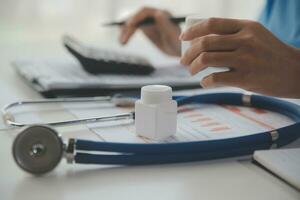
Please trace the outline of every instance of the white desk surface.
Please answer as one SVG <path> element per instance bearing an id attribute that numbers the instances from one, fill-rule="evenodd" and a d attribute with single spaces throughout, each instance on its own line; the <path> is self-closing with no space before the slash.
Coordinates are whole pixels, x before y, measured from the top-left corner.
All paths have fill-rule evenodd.
<path id="1" fill-rule="evenodd" d="M 13 199 L 31 200 L 38 199 L 69 199 L 73 200 L 82 199 L 157 199 L 170 199 L 174 200 L 179 199 L 223 199 L 238 200 L 242 199 L 247 200 L 259 199 L 286 200 L 300 200 L 300 192 L 291 187 L 285 183 L 254 165 L 249 161 L 241 161 L 227 160 L 181 164 L 129 167 L 109 167 L 74 165 L 68 165 L 63 161 L 55 171 L 43 177 L 34 177 L 20 170 L 15 164 L 11 155 L 11 145 L 15 134 L 8 132 L 0 132 L 0 199 L 6 200 Z M 0 106 L 15 100 L 21 99 L 36 98 L 41 97 L 29 87 L 14 73 L 9 63 L 17 57 L 36 56 L 41 56 L 49 54 L 56 55 L 64 55 L 62 49 L 59 44 L 55 45 L 47 45 L 42 42 L 31 43 L 13 42 L 0 42 Z M 96 137 L 92 135 L 87 137 Z"/>

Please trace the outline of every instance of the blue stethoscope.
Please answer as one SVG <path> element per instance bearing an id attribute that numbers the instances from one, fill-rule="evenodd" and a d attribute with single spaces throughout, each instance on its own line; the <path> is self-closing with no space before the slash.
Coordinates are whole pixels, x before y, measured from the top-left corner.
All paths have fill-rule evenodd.
<path id="1" fill-rule="evenodd" d="M 16 162 L 21 168 L 30 173 L 35 174 L 42 174 L 50 171 L 55 168 L 62 158 L 65 157 L 68 163 L 93 164 L 126 165 L 136 165 L 157 164 L 199 161 L 239 156 L 252 154 L 256 150 L 275 148 L 283 146 L 288 144 L 300 137 L 300 106 L 293 103 L 270 97 L 265 96 L 236 93 L 215 93 L 211 94 L 203 94 L 191 96 L 178 96 L 174 97 L 179 106 L 187 104 L 201 103 L 202 104 L 224 104 L 240 106 L 249 106 L 273 111 L 287 116 L 296 122 L 293 124 L 282 128 L 250 135 L 225 139 L 201 141 L 147 144 L 129 143 L 102 142 L 70 138 L 66 144 L 54 129 L 49 126 L 64 125 L 121 119 L 134 119 L 134 113 L 128 113 L 117 115 L 87 119 L 82 119 L 63 122 L 57 122 L 40 125 L 27 125 L 14 122 L 11 117 L 6 111 L 14 106 L 33 102 L 17 102 L 6 106 L 3 110 L 4 115 L 8 124 L 27 127 L 16 137 L 13 146 L 13 155 Z M 59 102 L 66 102 L 66 99 L 48 100 L 40 101 L 40 103 Z M 90 101 L 105 100 L 112 100 L 107 97 L 99 97 Z M 85 101 L 88 99 L 71 99 L 70 102 L 78 102 Z"/>

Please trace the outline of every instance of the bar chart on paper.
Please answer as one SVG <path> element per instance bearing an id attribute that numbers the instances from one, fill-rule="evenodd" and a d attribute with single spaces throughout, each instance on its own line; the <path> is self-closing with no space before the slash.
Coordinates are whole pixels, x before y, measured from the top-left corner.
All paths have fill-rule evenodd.
<path id="1" fill-rule="evenodd" d="M 177 129 L 177 133 L 173 136 L 163 141 L 155 141 L 140 137 L 135 134 L 134 124 L 134 120 L 128 120 L 112 122 L 88 124 L 88 128 L 98 135 L 100 139 L 104 141 L 119 142 L 149 143 L 189 141 L 209 140 L 227 138 L 242 136 L 270 130 L 288 125 L 293 123 L 293 121 L 287 117 L 274 112 L 252 108 L 224 105 L 198 104 L 192 104 L 179 107 L 178 114 Z M 85 109 L 76 109 L 76 107 L 68 108 L 69 112 L 77 118 L 81 118 L 101 116 L 106 116 L 119 113 L 124 113 L 132 110 L 132 108 L 121 108 L 115 107 L 111 104 L 108 103 L 104 105 L 94 104 L 86 105 Z"/>

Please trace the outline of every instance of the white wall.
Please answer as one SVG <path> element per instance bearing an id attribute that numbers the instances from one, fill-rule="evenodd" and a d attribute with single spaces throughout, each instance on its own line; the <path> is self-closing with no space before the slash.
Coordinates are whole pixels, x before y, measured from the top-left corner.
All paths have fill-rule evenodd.
<path id="1" fill-rule="evenodd" d="M 115 1 L 120 3 L 118 5 L 119 15 L 126 14 L 137 9 L 142 5 L 146 5 L 151 6 L 163 8 L 169 10 L 173 13 L 180 15 L 185 15 L 190 13 L 194 13 L 201 14 L 205 17 L 217 16 L 224 17 L 232 17 L 252 19 L 256 18 L 257 14 L 260 10 L 264 0 L 254 0 L 250 1 L 234 0 L 146 0 L 142 1 L 136 0 L 131 0 L 129 1 Z"/>
<path id="2" fill-rule="evenodd" d="M 153 6 L 169 10 L 175 15 L 200 14 L 204 17 L 208 17 L 215 16 L 240 18 L 255 19 L 260 11 L 265 0 L 253 0 L 249 1 L 237 0 L 0 0 L 0 39 L 3 40 L 29 40 L 58 40 L 63 33 L 67 32 L 82 38 L 92 41 L 109 33 L 109 30 L 100 29 L 100 23 L 114 19 L 119 19 L 128 15 L 143 6 Z"/>

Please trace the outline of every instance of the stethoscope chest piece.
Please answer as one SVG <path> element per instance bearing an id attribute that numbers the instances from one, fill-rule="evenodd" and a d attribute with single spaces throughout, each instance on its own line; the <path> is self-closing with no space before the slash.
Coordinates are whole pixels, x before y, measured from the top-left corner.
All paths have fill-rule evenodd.
<path id="1" fill-rule="evenodd" d="M 32 126 L 22 131 L 16 138 L 13 144 L 13 156 L 17 165 L 27 172 L 34 174 L 42 174 L 52 170 L 54 168 L 55 168 L 60 161 L 63 155 L 64 149 L 63 143 L 57 132 L 49 127 L 41 126 Z"/>

